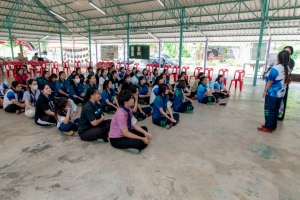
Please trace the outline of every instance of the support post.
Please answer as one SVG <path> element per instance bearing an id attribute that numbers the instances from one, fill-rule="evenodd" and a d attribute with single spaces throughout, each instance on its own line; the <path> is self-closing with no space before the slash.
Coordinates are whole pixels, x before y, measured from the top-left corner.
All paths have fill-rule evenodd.
<path id="1" fill-rule="evenodd" d="M 256 62 L 254 77 L 253 82 L 253 86 L 256 86 L 258 70 L 259 69 L 259 65 L 261 54 L 261 49 L 264 32 L 265 24 L 266 19 L 268 22 L 268 13 L 270 0 L 263 0 L 261 1 L 262 7 L 261 11 L 262 13 L 261 17 L 262 15 L 260 31 L 258 46 Z"/>
<path id="2" fill-rule="evenodd" d="M 60 32 L 60 46 L 61 58 L 61 62 L 63 62 L 63 54 L 62 41 L 62 35 Z"/>
<path id="3" fill-rule="evenodd" d="M 96 63 L 98 63 L 98 42 L 96 41 L 95 47 L 96 45 Z"/>
<path id="4" fill-rule="evenodd" d="M 88 19 L 88 33 L 89 47 L 89 53 L 90 61 L 92 61 L 91 46 L 91 38 L 90 23 L 90 19 Z"/>
<path id="5" fill-rule="evenodd" d="M 11 36 L 12 36 L 10 27 L 8 30 L 9 34 L 10 43 L 12 58 L 13 61 L 14 59 L 14 53 L 13 48 L 13 44 Z"/>
<path id="6" fill-rule="evenodd" d="M 123 49 L 124 53 L 123 51 L 124 57 L 124 68 L 126 64 L 126 44 L 124 40 L 123 47 Z"/>
<path id="7" fill-rule="evenodd" d="M 204 57 L 204 71 L 205 71 L 207 63 L 207 58 L 208 44 L 208 40 L 207 38 L 205 44 Z"/>
<path id="8" fill-rule="evenodd" d="M 185 10 L 183 7 L 181 10 L 181 18 L 180 23 L 181 21 L 180 30 L 180 36 L 179 51 L 179 64 L 180 68 L 179 73 L 181 72 L 182 62 L 182 55 L 183 43 L 182 45 L 183 41 L 183 23 L 185 12 L 184 14 Z"/>
<path id="9" fill-rule="evenodd" d="M 75 56 L 76 56 L 75 47 L 75 43 L 73 39 L 73 60 L 75 64 L 76 59 Z"/>
<path id="10" fill-rule="evenodd" d="M 158 57 L 159 55 L 158 59 L 159 69 L 161 66 L 161 40 L 159 40 L 159 45 L 158 49 L 159 47 L 158 52 Z"/>
<path id="11" fill-rule="evenodd" d="M 128 13 L 127 18 L 127 62 L 129 62 L 130 52 L 130 44 L 129 46 L 130 42 L 130 28 L 129 30 L 130 22 L 130 17 Z"/>
<path id="12" fill-rule="evenodd" d="M 267 55 L 269 55 L 270 51 L 271 42 L 271 38 L 269 38 L 268 43 Z M 266 62 L 265 66 L 264 71 L 266 71 L 268 67 L 268 59 L 266 59 Z"/>
<path id="13" fill-rule="evenodd" d="M 41 46 L 40 41 L 38 41 L 39 51 L 39 55 L 41 58 Z"/>

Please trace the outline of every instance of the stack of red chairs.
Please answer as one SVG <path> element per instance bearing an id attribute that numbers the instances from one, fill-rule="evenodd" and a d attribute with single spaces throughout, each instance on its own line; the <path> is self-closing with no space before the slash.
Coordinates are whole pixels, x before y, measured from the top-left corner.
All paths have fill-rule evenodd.
<path id="1" fill-rule="evenodd" d="M 44 61 L 38 61 L 38 65 L 40 66 L 40 72 L 39 73 L 41 77 L 42 75 L 44 72 L 44 71 L 48 71 L 47 70 L 46 62 Z"/>
<path id="2" fill-rule="evenodd" d="M 54 73 L 54 70 L 57 75 L 59 72 L 58 66 L 58 62 L 56 61 L 52 62 L 50 64 L 51 73 Z"/>
<path id="3" fill-rule="evenodd" d="M 74 71 L 76 71 L 76 69 L 81 68 L 81 62 L 79 59 L 78 61 L 74 61 Z"/>
<path id="4" fill-rule="evenodd" d="M 104 67 L 104 62 L 100 61 L 99 63 L 98 61 L 97 68 L 103 69 Z"/>
<path id="5" fill-rule="evenodd" d="M 71 74 L 71 70 L 69 65 L 69 61 L 63 61 L 62 65 L 63 63 L 63 71 L 67 74 Z"/>
<path id="6" fill-rule="evenodd" d="M 213 73 L 214 69 L 212 68 L 205 68 L 205 71 L 204 72 L 209 81 L 212 81 Z"/>
<path id="7" fill-rule="evenodd" d="M 36 76 L 36 73 L 38 69 L 36 66 L 37 65 L 35 61 L 29 61 L 27 64 L 29 68 L 30 66 L 29 71 L 30 77 Z"/>
<path id="8" fill-rule="evenodd" d="M 196 80 L 203 68 L 201 67 L 197 67 L 194 69 L 194 73 L 193 76 L 190 76 L 189 81 L 190 84 L 192 78 L 194 78 Z"/>

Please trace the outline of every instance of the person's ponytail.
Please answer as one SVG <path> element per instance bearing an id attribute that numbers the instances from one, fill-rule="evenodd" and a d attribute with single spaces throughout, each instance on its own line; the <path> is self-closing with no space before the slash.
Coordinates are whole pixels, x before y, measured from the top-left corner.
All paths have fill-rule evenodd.
<path id="1" fill-rule="evenodd" d="M 289 84 L 291 83 L 291 79 L 289 75 L 289 68 L 288 66 L 290 62 L 290 56 L 288 51 L 285 50 L 281 51 L 278 55 L 278 59 L 280 64 L 284 66 L 285 80 L 285 84 Z"/>

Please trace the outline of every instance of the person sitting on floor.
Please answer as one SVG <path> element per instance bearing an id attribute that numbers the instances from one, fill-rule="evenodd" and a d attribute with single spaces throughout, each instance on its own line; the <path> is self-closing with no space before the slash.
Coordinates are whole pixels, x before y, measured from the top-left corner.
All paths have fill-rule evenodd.
<path id="1" fill-rule="evenodd" d="M 4 110 L 7 112 L 11 113 L 15 113 L 19 114 L 25 111 L 25 109 L 24 111 L 25 105 L 23 101 L 22 102 L 23 95 L 22 88 L 22 84 L 21 84 L 17 81 L 13 81 L 11 85 L 12 87 L 6 93 L 4 97 L 3 106 Z"/>
<path id="2" fill-rule="evenodd" d="M 132 86 L 131 79 L 132 79 L 130 75 L 125 75 L 123 79 L 124 79 L 124 81 L 121 88 L 121 91 L 126 90 L 128 90 L 130 86 L 131 84 Z"/>
<path id="3" fill-rule="evenodd" d="M 218 76 L 215 81 L 214 86 L 214 90 L 213 94 L 218 94 L 220 98 L 227 98 L 231 95 L 229 95 L 229 91 L 226 88 L 224 84 L 224 79 L 223 75 L 218 75 Z"/>
<path id="4" fill-rule="evenodd" d="M 77 74 L 73 75 L 73 76 L 71 80 L 71 85 L 70 89 L 69 98 L 73 100 L 75 104 L 81 104 L 83 103 L 84 91 L 83 85 L 80 83 L 80 79 L 78 74 Z"/>
<path id="5" fill-rule="evenodd" d="M 54 107 L 53 100 L 51 96 L 51 89 L 49 85 L 45 84 L 41 84 L 39 87 L 40 92 L 41 92 L 38 99 L 37 98 L 35 113 L 35 123 L 42 126 L 54 126 L 56 125 L 56 121 L 54 113 Z"/>
<path id="6" fill-rule="evenodd" d="M 208 82 L 207 77 L 204 76 L 200 78 L 200 83 L 197 89 L 197 98 L 199 103 L 208 104 L 214 104 L 219 102 L 218 97 L 219 99 L 219 95 L 217 94 L 213 94 L 209 92 L 208 93 L 208 88 L 207 84 Z"/>
<path id="7" fill-rule="evenodd" d="M 153 107 L 152 122 L 156 125 L 165 127 L 166 129 L 170 129 L 171 127 L 176 125 L 179 121 L 179 115 L 178 113 L 174 113 L 172 112 L 171 103 L 169 100 L 168 93 L 169 95 L 169 89 L 168 85 L 164 84 L 160 84 L 158 90 L 158 94 L 155 98 L 155 99 L 153 103 Z M 169 112 L 169 114 L 166 113 L 167 109 Z"/>
<path id="8" fill-rule="evenodd" d="M 155 98 L 158 94 L 158 89 L 159 85 L 163 84 L 164 82 L 163 76 L 157 76 L 156 80 L 153 82 L 153 86 L 150 97 L 150 103 L 149 101 L 151 108 L 153 105 L 153 103 Z"/>
<path id="9" fill-rule="evenodd" d="M 195 80 L 191 89 L 190 96 L 187 97 L 190 98 L 196 99 L 197 98 L 196 94 L 198 86 L 199 86 L 200 82 L 199 82 L 201 77 L 205 75 L 204 74 L 203 72 L 200 72 L 196 80 Z"/>
<path id="10" fill-rule="evenodd" d="M 108 112 L 109 113 L 114 114 L 115 112 L 118 108 L 119 107 L 115 92 L 114 91 L 112 88 L 112 82 L 110 80 L 106 80 L 103 85 L 103 91 L 101 101 L 102 108 L 104 112 Z"/>
<path id="11" fill-rule="evenodd" d="M 9 89 L 7 85 L 6 86 L 6 82 L 1 82 L 0 80 L 0 109 L 3 108 L 3 100 L 6 93 Z"/>
<path id="12" fill-rule="evenodd" d="M 54 73 L 53 72 L 50 76 L 49 80 L 49 84 L 48 85 L 50 86 L 51 90 L 51 97 L 53 98 L 55 97 L 55 93 L 56 83 L 58 79 L 58 76 Z M 39 87 L 41 85 L 38 85 L 38 89 Z"/>
<path id="13" fill-rule="evenodd" d="M 69 81 L 71 84 L 71 82 L 73 75 L 76 75 L 78 73 L 76 71 L 72 71 L 70 75 L 68 76 L 67 81 Z"/>
<path id="14" fill-rule="evenodd" d="M 142 108 L 138 102 L 138 95 L 139 97 L 138 87 L 135 85 L 131 85 L 129 89 L 131 92 L 135 100 L 135 102 L 134 106 L 131 107 L 133 114 L 138 121 L 144 120 L 147 116 L 148 117 L 152 115 L 152 108 L 150 107 L 144 107 Z"/>
<path id="15" fill-rule="evenodd" d="M 48 71 L 44 71 L 41 77 L 36 78 L 36 79 L 38 86 L 42 84 L 49 84 L 50 82 L 49 78 L 50 80 L 50 72 Z"/>
<path id="16" fill-rule="evenodd" d="M 159 75 L 158 74 L 158 69 L 155 68 L 152 75 L 150 83 L 153 84 L 156 79 Z"/>
<path id="17" fill-rule="evenodd" d="M 27 89 L 27 81 L 28 77 L 26 73 L 24 73 L 25 68 L 24 70 L 21 68 L 17 68 L 16 70 L 16 74 L 14 76 L 14 80 L 19 82 L 22 86 L 22 89 L 25 90 Z"/>
<path id="18" fill-rule="evenodd" d="M 120 71 L 118 75 L 121 80 L 126 74 L 125 68 L 123 66 L 122 68 L 121 66 Z"/>
<path id="19" fill-rule="evenodd" d="M 137 153 L 141 150 L 146 148 L 151 140 L 152 136 L 148 131 L 147 127 L 143 126 L 142 127 L 137 124 L 137 121 L 133 115 L 132 111 L 130 107 L 134 105 L 134 98 L 129 90 L 122 90 L 118 96 L 118 101 L 121 106 L 120 106 L 115 114 L 112 119 L 109 134 L 110 142 L 113 147 L 120 149 L 126 149 L 135 153 Z"/>
<path id="20" fill-rule="evenodd" d="M 57 82 L 55 84 L 55 96 L 58 97 L 69 97 L 70 82 L 66 80 L 66 73 L 64 71 L 60 71 L 59 74 L 59 78 Z"/>
<path id="21" fill-rule="evenodd" d="M 83 85 L 85 85 L 85 80 L 84 82 L 85 78 L 81 71 L 81 68 L 77 68 L 76 70 L 76 74 L 78 74 L 80 79 L 80 83 Z"/>
<path id="22" fill-rule="evenodd" d="M 95 76 L 96 80 L 96 84 L 99 85 L 99 79 L 101 75 L 100 76 L 101 70 L 100 68 L 97 68 Z"/>
<path id="23" fill-rule="evenodd" d="M 108 136 L 109 128 L 111 124 L 111 120 L 110 119 L 106 120 L 105 119 L 99 100 L 100 100 L 100 96 L 97 89 L 92 87 L 92 88 L 87 89 L 84 99 L 84 106 L 83 106 L 80 118 L 80 122 L 78 128 L 78 133 L 81 139 L 81 140 L 88 141 L 92 141 L 97 140 L 101 142 L 104 142 L 102 141 L 108 142 Z"/>
<path id="24" fill-rule="evenodd" d="M 101 91 L 100 95 L 102 93 L 104 89 L 103 90 L 103 85 L 106 80 L 109 80 L 109 77 L 107 76 L 108 72 L 106 69 L 102 69 L 100 74 L 99 81 L 99 90 Z"/>
<path id="25" fill-rule="evenodd" d="M 135 74 L 137 70 L 137 68 L 135 67 L 133 67 L 131 73 L 130 72 L 130 77 L 133 77 Z"/>
<path id="26" fill-rule="evenodd" d="M 96 79 L 95 75 L 91 74 L 87 77 L 87 84 L 86 84 L 84 89 L 84 93 L 86 93 L 86 91 L 90 88 L 94 88 L 98 90 L 98 85 L 96 83 Z"/>
<path id="27" fill-rule="evenodd" d="M 149 104 L 150 100 L 150 96 L 151 96 L 149 92 L 148 87 L 146 83 L 146 78 L 144 76 L 140 76 L 142 77 L 139 77 L 138 89 L 139 93 L 139 100 L 138 100 L 140 104 L 144 104 L 145 105 Z"/>
<path id="28" fill-rule="evenodd" d="M 184 89 L 186 88 L 186 84 L 185 80 L 179 80 L 177 85 L 177 89 L 175 90 L 174 95 L 173 110 L 177 112 L 186 113 L 192 113 L 194 108 L 192 104 L 192 100 L 188 99 L 184 94 Z"/>
<path id="29" fill-rule="evenodd" d="M 73 135 L 74 132 L 78 130 L 78 125 L 80 121 L 80 119 L 75 117 L 77 117 L 77 107 L 74 103 L 74 102 L 65 97 L 60 97 L 57 101 L 56 99 L 55 107 L 55 111 L 54 111 L 57 122 L 57 128 L 61 131 L 65 133 L 67 135 Z"/>
<path id="30" fill-rule="evenodd" d="M 112 89 L 116 92 L 114 93 L 119 94 L 119 84 L 118 75 L 116 70 L 113 70 L 111 76 L 112 74 L 112 78 L 110 79 L 112 83 Z"/>
<path id="31" fill-rule="evenodd" d="M 136 70 L 135 75 L 132 77 L 131 82 L 133 85 L 137 85 L 139 81 L 139 79 L 142 75 L 140 71 L 138 70 Z"/>
<path id="32" fill-rule="evenodd" d="M 150 84 L 150 79 L 148 74 L 148 70 L 145 68 L 144 70 L 143 68 L 142 75 L 143 76 L 144 76 L 146 80 L 146 84 L 149 88 Z"/>
<path id="33" fill-rule="evenodd" d="M 23 101 L 25 101 L 25 116 L 31 118 L 35 117 L 35 108 L 37 100 L 38 99 L 40 94 L 40 90 L 38 90 L 38 86 L 37 81 L 33 79 L 29 79 L 28 82 L 28 91 L 25 91 L 24 95 L 23 96 Z"/>
<path id="34" fill-rule="evenodd" d="M 86 73 L 86 79 L 88 80 L 88 76 L 90 75 L 94 75 L 93 69 L 94 68 L 90 66 L 89 68 L 88 66 L 88 71 Z M 88 83 L 88 81 L 86 82 Z"/>

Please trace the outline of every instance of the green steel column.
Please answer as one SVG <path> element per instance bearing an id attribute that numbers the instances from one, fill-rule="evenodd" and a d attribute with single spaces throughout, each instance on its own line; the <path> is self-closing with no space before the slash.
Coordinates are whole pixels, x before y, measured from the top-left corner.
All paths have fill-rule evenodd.
<path id="1" fill-rule="evenodd" d="M 14 53 L 13 48 L 13 44 L 11 36 L 12 36 L 10 27 L 8 30 L 9 32 L 10 45 L 11 49 L 12 56 L 12 60 L 14 60 Z"/>
<path id="2" fill-rule="evenodd" d="M 183 28 L 184 12 L 185 12 L 184 8 L 182 8 L 181 13 L 181 18 L 180 22 L 181 20 L 180 31 L 180 36 L 179 51 L 179 62 L 180 70 L 181 72 L 182 59 L 182 55 L 183 43 L 182 45 L 183 39 Z"/>
<path id="3" fill-rule="evenodd" d="M 62 35 L 60 32 L 60 45 L 61 59 L 62 63 L 63 61 L 63 54 L 62 41 Z"/>
<path id="4" fill-rule="evenodd" d="M 92 61 L 91 46 L 91 38 L 90 23 L 90 19 L 88 19 L 88 33 L 89 47 L 89 51 L 90 61 Z"/>
<path id="5" fill-rule="evenodd" d="M 263 39 L 265 25 L 265 21 L 268 20 L 268 16 L 269 4 L 270 0 L 261 0 L 262 8 L 262 19 L 261 23 L 259 39 L 257 53 L 256 63 L 254 77 L 253 82 L 253 86 L 256 86 L 258 70 L 259 69 L 259 65 L 261 54 L 262 41 Z"/>
<path id="6" fill-rule="evenodd" d="M 130 17 L 129 19 L 130 15 L 128 13 L 127 18 L 127 62 L 129 62 L 130 52 L 130 45 L 129 47 L 130 39 L 130 28 L 129 30 L 130 22 Z M 125 67 L 125 62 L 124 65 Z"/>

